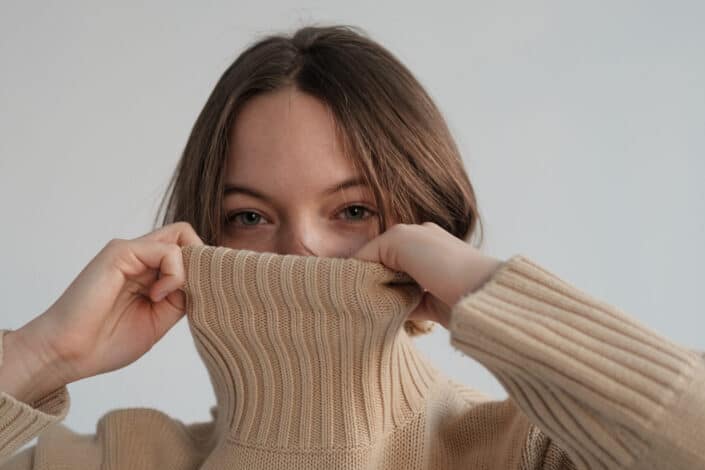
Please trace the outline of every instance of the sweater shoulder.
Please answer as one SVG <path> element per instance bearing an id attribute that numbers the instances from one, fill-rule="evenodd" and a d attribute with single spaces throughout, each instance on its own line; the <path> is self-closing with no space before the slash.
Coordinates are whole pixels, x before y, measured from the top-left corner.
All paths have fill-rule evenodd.
<path id="1" fill-rule="evenodd" d="M 208 452 L 209 441 L 213 428 L 213 421 L 185 423 L 157 409 L 151 408 L 135 407 L 110 410 L 97 421 L 95 433 L 80 433 L 61 423 L 52 426 L 39 436 L 34 452 L 35 468 L 44 468 L 42 462 L 52 468 L 72 468 L 95 469 L 103 468 L 108 461 L 113 468 L 128 468 L 136 470 L 159 468 L 168 468 L 177 470 L 195 468 Z M 40 458 L 41 462 L 35 461 Z"/>
<path id="2" fill-rule="evenodd" d="M 440 454 L 450 456 L 451 462 L 442 462 L 455 468 L 473 467 L 479 464 L 484 468 L 512 468 L 524 470 L 551 469 L 575 469 L 574 464 L 564 450 L 529 419 L 511 397 L 504 399 L 495 399 L 485 393 L 453 380 L 449 379 L 440 387 L 427 417 L 430 435 L 435 441 L 432 445 L 432 460 L 441 461 Z"/>
<path id="3" fill-rule="evenodd" d="M 96 424 L 96 436 L 109 444 L 109 451 L 115 450 L 123 460 L 119 468 L 155 468 L 165 464 L 164 458 L 176 460 L 169 462 L 168 468 L 190 468 L 204 455 L 209 451 L 214 428 L 214 420 L 187 423 L 155 408 L 136 407 L 116 409 L 108 412 Z M 138 456 L 129 449 L 140 449 L 142 453 Z M 132 461 L 135 457 L 139 457 L 136 461 Z"/>

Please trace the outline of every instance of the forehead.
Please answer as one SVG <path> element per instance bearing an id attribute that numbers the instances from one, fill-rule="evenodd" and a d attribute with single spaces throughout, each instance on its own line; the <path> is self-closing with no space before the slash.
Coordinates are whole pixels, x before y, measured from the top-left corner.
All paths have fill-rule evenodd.
<path id="1" fill-rule="evenodd" d="M 227 167 L 228 179 L 257 178 L 279 179 L 294 175 L 310 177 L 343 178 L 353 173 L 353 165 L 344 154 L 336 129 L 334 117 L 327 105 L 318 99 L 293 87 L 288 87 L 252 97 L 240 111 L 231 130 Z"/>

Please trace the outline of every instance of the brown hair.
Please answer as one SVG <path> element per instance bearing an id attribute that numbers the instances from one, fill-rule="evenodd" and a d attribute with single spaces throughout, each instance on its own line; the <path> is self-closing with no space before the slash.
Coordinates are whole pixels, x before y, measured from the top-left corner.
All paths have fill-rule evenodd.
<path id="1" fill-rule="evenodd" d="M 480 219 L 474 191 L 465 171 L 459 151 L 439 110 L 416 78 L 392 53 L 371 39 L 360 28 L 344 25 L 329 26 L 305 26 L 290 35 L 271 35 L 258 40 L 243 51 L 221 76 L 196 121 L 159 207 L 154 223 L 156 228 L 165 205 L 162 224 L 184 221 L 189 222 L 207 245 L 218 245 L 225 222 L 223 207 L 224 175 L 228 152 L 228 137 L 238 112 L 249 99 L 256 95 L 291 85 L 321 100 L 332 110 L 337 131 L 345 153 L 372 189 L 380 216 L 380 233 L 386 230 L 388 221 L 413 224 L 431 221 L 457 237 L 467 241 L 474 234 Z M 408 320 L 405 328 L 412 336 L 432 330 L 433 322 Z"/>

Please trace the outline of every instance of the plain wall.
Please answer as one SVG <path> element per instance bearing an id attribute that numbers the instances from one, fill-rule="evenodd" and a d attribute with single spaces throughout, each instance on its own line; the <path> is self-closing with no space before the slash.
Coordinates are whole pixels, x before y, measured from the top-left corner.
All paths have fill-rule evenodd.
<path id="1" fill-rule="evenodd" d="M 358 25 L 398 56 L 416 75 L 446 115 L 476 189 L 485 226 L 485 253 L 504 259 L 520 252 L 589 294 L 618 307 L 661 334 L 683 345 L 705 350 L 705 188 L 705 53 L 705 9 L 700 2 L 435 2 L 299 2 L 295 8 L 290 2 L 113 2 L 112 6 L 87 1 L 45 2 L 0 2 L 0 243 L 4 248 L 0 273 L 0 327 L 17 329 L 47 308 L 111 238 L 134 238 L 148 232 L 158 203 L 196 117 L 217 79 L 245 46 L 266 33 L 288 31 L 311 22 Z M 184 317 L 148 354 L 124 369 L 70 384 L 71 409 L 64 423 L 78 432 L 93 433 L 99 416 L 116 407 L 154 406 L 185 422 L 207 420 L 214 398 L 207 374 L 197 354 Z M 450 347 L 446 331 L 441 327 L 417 343 L 450 376 L 502 399 L 507 393 L 484 367 Z"/>

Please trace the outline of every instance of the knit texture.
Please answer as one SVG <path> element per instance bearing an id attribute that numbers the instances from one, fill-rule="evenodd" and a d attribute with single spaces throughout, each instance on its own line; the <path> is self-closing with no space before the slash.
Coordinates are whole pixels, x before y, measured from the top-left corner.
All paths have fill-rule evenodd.
<path id="1" fill-rule="evenodd" d="M 217 399 L 208 422 L 186 424 L 154 408 L 115 409 L 99 419 L 95 434 L 77 434 L 61 423 L 71 404 L 66 386 L 29 405 L 0 392 L 0 470 L 66 468 L 99 469 L 307 469 L 311 468 L 372 469 L 682 469 L 705 468 L 705 359 L 696 352 L 673 343 L 635 321 L 625 313 L 580 291 L 520 254 L 505 261 L 486 284 L 454 304 L 449 328 L 451 345 L 486 366 L 507 390 L 509 398 L 498 401 L 444 376 L 416 349 L 403 322 L 421 298 L 421 289 L 408 276 L 364 260 L 282 255 L 208 246 L 183 247 L 187 320 L 198 352 L 206 366 Z M 38 435 L 38 444 L 14 454 L 15 450 Z M 0 368 L 2 364 L 2 330 L 0 330 Z"/>
<path id="2" fill-rule="evenodd" d="M 407 314 L 420 302 L 422 291 L 408 276 L 387 269 L 379 264 L 350 259 L 307 257 L 211 247 L 184 251 L 188 275 L 185 287 L 189 324 L 198 350 L 210 374 L 218 404 L 214 435 L 218 440 L 204 468 L 220 468 L 226 465 L 245 468 L 280 468 L 294 465 L 303 468 L 352 468 L 379 463 L 383 458 L 381 442 L 396 429 L 419 424 L 412 420 L 420 414 L 438 373 L 412 344 L 403 327 Z M 376 445 L 381 453 L 370 452 Z"/>

